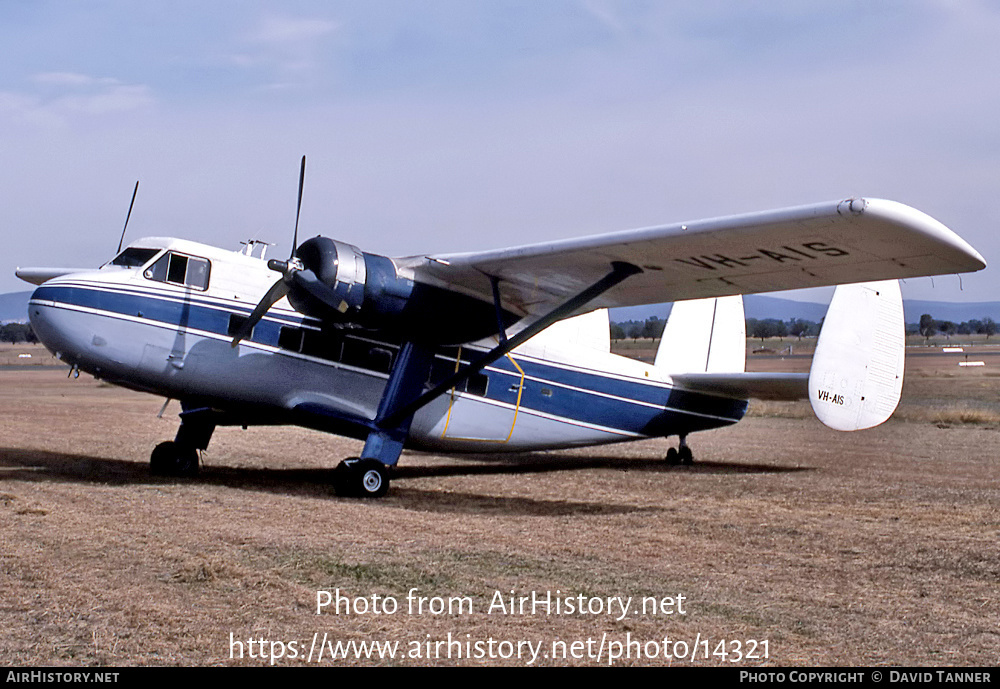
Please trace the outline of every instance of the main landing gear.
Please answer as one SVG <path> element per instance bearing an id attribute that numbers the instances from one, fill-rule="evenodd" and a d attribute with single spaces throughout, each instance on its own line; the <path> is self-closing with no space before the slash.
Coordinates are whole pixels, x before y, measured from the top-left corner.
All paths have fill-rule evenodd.
<path id="1" fill-rule="evenodd" d="M 376 498 L 384 496 L 387 492 L 390 484 L 389 467 L 377 459 L 373 458 L 352 458 L 341 461 L 335 470 L 333 483 L 336 494 L 341 497 L 351 497 Z"/>
<path id="2" fill-rule="evenodd" d="M 666 455 L 665 460 L 667 464 L 673 466 L 680 465 L 684 465 L 688 466 L 693 464 L 693 454 L 686 441 L 686 436 L 679 436 L 679 448 L 669 448 Z"/>
<path id="3" fill-rule="evenodd" d="M 238 421 L 219 412 L 204 408 L 192 408 L 182 403 L 181 423 L 174 440 L 161 443 L 153 450 L 150 459 L 150 471 L 154 476 L 193 477 L 199 473 L 199 452 L 206 449 L 217 425 L 231 425 Z M 375 457 L 348 458 L 339 464 L 334 472 L 333 486 L 337 495 L 344 497 L 378 498 L 387 494 L 390 482 L 390 469 L 384 461 Z M 402 441 L 394 441 L 391 436 L 377 436 L 378 442 L 369 441 L 366 445 L 366 450 L 382 454 L 391 459 L 397 459 L 402 448 Z"/>

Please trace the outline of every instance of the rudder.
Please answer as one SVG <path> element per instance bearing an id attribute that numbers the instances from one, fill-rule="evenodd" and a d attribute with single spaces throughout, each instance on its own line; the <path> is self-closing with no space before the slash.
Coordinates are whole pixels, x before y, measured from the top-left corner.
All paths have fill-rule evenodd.
<path id="1" fill-rule="evenodd" d="M 886 421 L 896 409 L 902 389 L 905 347 L 905 331 L 902 299 L 898 281 L 892 280 L 838 286 L 830 303 L 812 362 L 809 378 L 809 394 L 812 407 L 817 417 L 826 425 L 837 430 L 850 431 L 874 427 Z"/>

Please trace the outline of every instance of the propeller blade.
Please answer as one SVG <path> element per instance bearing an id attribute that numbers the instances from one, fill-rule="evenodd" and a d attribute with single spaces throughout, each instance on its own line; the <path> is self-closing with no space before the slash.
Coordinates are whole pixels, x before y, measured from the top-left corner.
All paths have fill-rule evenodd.
<path id="1" fill-rule="evenodd" d="M 230 346 L 234 348 L 243 340 L 250 336 L 253 329 L 273 305 L 288 294 L 290 290 L 290 282 L 299 271 L 298 264 L 294 261 L 297 248 L 297 237 L 303 192 L 306 158 L 303 154 L 301 161 L 296 216 L 291 253 L 288 261 L 284 262 L 273 259 L 268 262 L 268 267 L 282 273 L 282 277 L 271 286 L 245 322 L 241 326 L 234 336 Z"/>
<path id="2" fill-rule="evenodd" d="M 298 191 L 298 198 L 296 214 L 296 218 L 291 253 L 289 258 L 289 262 L 295 257 L 295 253 L 297 249 L 297 235 L 303 192 L 306 158 L 304 154 L 301 160 L 300 175 Z"/>
<path id="3" fill-rule="evenodd" d="M 280 278 L 269 289 L 262 299 L 257 305 L 249 317 L 235 334 L 230 347 L 236 348 L 240 341 L 250 336 L 254 327 L 263 317 L 266 313 L 275 303 L 288 294 L 289 288 L 284 278 Z"/>
<path id="4" fill-rule="evenodd" d="M 331 288 L 317 277 L 314 271 L 308 269 L 296 271 L 290 276 L 296 288 L 307 293 L 316 300 L 341 313 L 345 313 L 349 307 L 348 303 Z"/>
<path id="5" fill-rule="evenodd" d="M 136 197 L 139 184 L 139 180 L 136 181 L 132 197 L 121 237 L 116 254 L 121 252 L 122 247 L 125 234 L 130 217 Z"/>

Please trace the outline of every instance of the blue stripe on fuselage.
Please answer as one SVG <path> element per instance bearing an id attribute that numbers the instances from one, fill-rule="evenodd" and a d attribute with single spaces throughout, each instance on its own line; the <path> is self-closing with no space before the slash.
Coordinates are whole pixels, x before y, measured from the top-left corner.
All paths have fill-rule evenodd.
<path id="1" fill-rule="evenodd" d="M 537 410 L 551 415 L 646 436 L 657 436 L 683 433 L 735 423 L 745 414 L 747 402 L 676 389 L 665 384 L 626 378 L 565 364 L 555 365 L 534 358 L 515 356 L 526 377 L 520 401 L 521 408 Z M 32 300 L 53 302 L 58 305 L 78 306 L 181 328 L 203 331 L 224 337 L 229 337 L 230 317 L 235 313 L 246 316 L 252 309 L 212 301 L 206 297 L 182 293 L 161 297 L 137 290 L 78 285 L 43 285 L 34 292 Z M 509 359 L 502 358 L 486 369 L 489 382 L 486 397 L 513 406 L 517 404 L 519 373 Z M 277 348 L 281 326 L 315 326 L 311 320 L 270 313 L 254 329 L 251 341 Z M 366 334 L 363 339 L 376 339 Z"/>
<path id="2" fill-rule="evenodd" d="M 715 397 L 677 389 L 663 384 L 611 376 L 600 372 L 549 364 L 528 357 L 515 357 L 526 378 L 520 402 L 523 407 L 542 410 L 548 413 L 643 435 L 654 436 L 677 433 L 677 424 L 698 426 L 690 430 L 715 427 L 738 421 L 747 409 L 747 401 Z M 521 377 L 507 358 L 496 361 L 490 368 L 502 370 L 506 375 L 492 372 L 488 397 L 514 405 L 517 400 L 517 390 L 511 388 Z"/>

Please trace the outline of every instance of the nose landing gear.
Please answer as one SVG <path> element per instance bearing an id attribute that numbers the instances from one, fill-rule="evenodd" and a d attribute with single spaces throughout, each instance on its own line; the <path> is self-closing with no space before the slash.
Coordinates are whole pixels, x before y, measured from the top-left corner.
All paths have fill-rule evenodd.
<path id="1" fill-rule="evenodd" d="M 150 461 L 150 473 L 156 476 L 192 477 L 198 475 L 199 465 L 199 454 L 196 448 L 173 441 L 167 441 L 157 445 L 151 454 Z"/>

